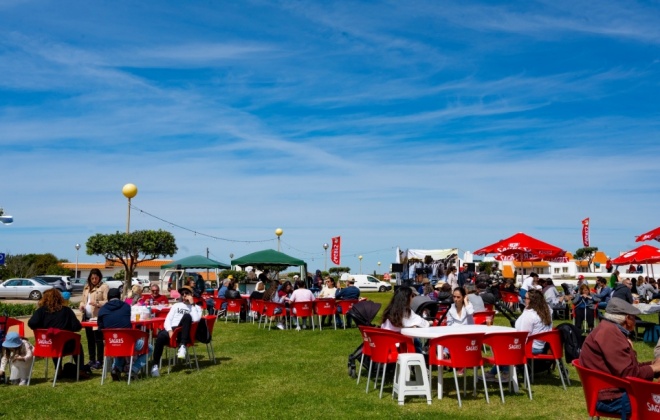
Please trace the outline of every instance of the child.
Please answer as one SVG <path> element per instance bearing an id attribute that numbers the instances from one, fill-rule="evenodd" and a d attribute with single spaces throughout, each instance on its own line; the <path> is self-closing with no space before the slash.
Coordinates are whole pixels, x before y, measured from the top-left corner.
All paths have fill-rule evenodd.
<path id="1" fill-rule="evenodd" d="M 4 382 L 5 376 L 5 369 L 8 361 L 11 361 L 11 365 L 10 380 L 12 384 L 27 385 L 33 356 L 33 347 L 29 341 L 21 337 L 15 332 L 8 332 L 2 345 L 3 349 L 3 355 L 0 364 L 0 382 Z"/>

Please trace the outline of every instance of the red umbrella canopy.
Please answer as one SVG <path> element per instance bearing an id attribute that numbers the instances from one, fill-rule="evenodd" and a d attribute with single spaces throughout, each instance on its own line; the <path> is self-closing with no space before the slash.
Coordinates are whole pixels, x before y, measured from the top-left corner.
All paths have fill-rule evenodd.
<path id="1" fill-rule="evenodd" d="M 660 241 L 660 227 L 658 227 L 648 232 L 638 236 L 636 240 L 636 242 L 640 242 L 650 240 L 655 240 Z"/>
<path id="2" fill-rule="evenodd" d="M 633 264 L 652 263 L 660 261 L 660 249 L 644 244 L 639 247 L 629 251 L 612 260 L 612 264 L 618 265 Z"/>
<path id="3" fill-rule="evenodd" d="M 519 232 L 509 238 L 501 240 L 493 244 L 489 245 L 474 252 L 474 255 L 495 253 L 500 254 L 501 258 L 507 256 L 514 255 L 517 261 L 537 261 L 551 259 L 564 256 L 565 251 L 555 246 L 539 240 L 523 233 Z"/>

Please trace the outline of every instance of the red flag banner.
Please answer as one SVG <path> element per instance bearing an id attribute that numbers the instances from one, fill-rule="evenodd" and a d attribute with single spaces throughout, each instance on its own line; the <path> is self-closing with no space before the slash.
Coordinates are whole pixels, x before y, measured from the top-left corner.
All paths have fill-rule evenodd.
<path id="1" fill-rule="evenodd" d="M 339 265 L 340 265 L 341 246 L 341 237 L 339 236 L 337 237 L 333 237 L 332 239 L 331 256 L 331 260 L 334 264 Z"/>
<path id="2" fill-rule="evenodd" d="M 584 247 L 589 247 L 589 226 L 590 220 L 591 219 L 587 218 L 582 221 L 582 238 Z"/>

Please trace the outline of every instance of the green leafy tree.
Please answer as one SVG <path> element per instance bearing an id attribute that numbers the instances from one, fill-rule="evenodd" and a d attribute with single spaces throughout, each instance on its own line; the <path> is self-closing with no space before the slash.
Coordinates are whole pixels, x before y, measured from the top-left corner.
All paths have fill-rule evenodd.
<path id="1" fill-rule="evenodd" d="M 340 277 L 342 273 L 350 273 L 350 267 L 331 267 L 328 271 L 330 276 L 336 277 Z"/>
<path id="2" fill-rule="evenodd" d="M 127 275 L 123 289 L 125 295 L 131 288 L 131 279 L 137 265 L 144 261 L 149 261 L 164 257 L 172 257 L 178 249 L 176 245 L 174 236 L 169 232 L 161 230 L 141 230 L 128 233 L 96 234 L 87 239 L 86 248 L 88 255 L 100 255 L 109 260 L 121 263 Z"/>
<path id="3" fill-rule="evenodd" d="M 581 261 L 586 260 L 588 261 L 588 268 L 591 272 L 591 265 L 597 251 L 598 251 L 598 247 L 584 247 L 577 250 L 574 254 L 574 258 Z"/>
<path id="4" fill-rule="evenodd" d="M 21 278 L 29 278 L 38 275 L 48 274 L 61 275 L 72 275 L 73 271 L 68 269 L 63 268 L 59 263 L 68 261 L 64 260 L 58 260 L 55 255 L 48 253 L 46 254 L 31 254 L 7 255 L 5 261 L 5 266 L 0 267 L 0 278 L 5 279 L 18 277 Z"/>

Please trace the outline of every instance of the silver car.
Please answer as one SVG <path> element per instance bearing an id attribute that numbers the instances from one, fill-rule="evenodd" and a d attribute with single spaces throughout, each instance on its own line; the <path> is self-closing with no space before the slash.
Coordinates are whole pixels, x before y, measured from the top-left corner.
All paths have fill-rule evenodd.
<path id="1" fill-rule="evenodd" d="M 40 280 L 20 278 L 12 278 L 14 279 L 9 279 L 0 284 L 0 298 L 15 299 L 28 299 L 37 300 L 41 299 L 43 293 L 47 290 L 53 289 L 53 286 Z"/>

